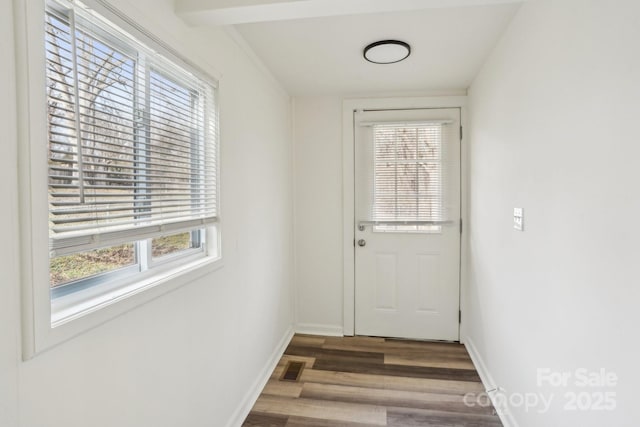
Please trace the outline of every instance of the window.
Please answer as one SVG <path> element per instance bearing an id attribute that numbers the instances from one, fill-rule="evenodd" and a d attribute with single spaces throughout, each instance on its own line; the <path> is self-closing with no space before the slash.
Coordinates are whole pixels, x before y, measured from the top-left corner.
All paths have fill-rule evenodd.
<path id="1" fill-rule="evenodd" d="M 165 52 L 150 47 L 79 2 L 56 0 L 47 2 L 44 25 L 46 80 L 48 168 L 49 278 L 52 326 L 57 326 L 108 301 L 112 301 L 168 275 L 174 275 L 191 262 L 217 257 L 218 176 L 217 119 L 214 85 L 198 72 Z"/>
<path id="2" fill-rule="evenodd" d="M 443 123 L 425 123 L 412 125 L 379 124 L 373 127 L 374 149 L 374 193 L 372 211 L 373 220 L 380 223 L 374 227 L 374 231 L 405 231 L 440 232 L 441 226 L 436 224 L 443 220 L 443 192 L 442 153 Z"/>

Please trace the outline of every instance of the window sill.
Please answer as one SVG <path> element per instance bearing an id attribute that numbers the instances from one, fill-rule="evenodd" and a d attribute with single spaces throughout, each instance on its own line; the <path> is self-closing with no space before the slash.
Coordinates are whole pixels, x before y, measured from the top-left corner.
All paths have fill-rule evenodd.
<path id="1" fill-rule="evenodd" d="M 196 260 L 177 266 L 170 266 L 161 270 L 152 270 L 143 276 L 139 275 L 84 291 L 57 298 L 52 302 L 51 323 L 51 328 L 57 328 L 70 322 L 104 310 L 110 306 L 126 300 L 133 302 L 134 306 L 140 305 L 163 294 L 186 284 L 221 267 L 220 258 L 202 257 Z"/>
<path id="2" fill-rule="evenodd" d="M 137 276 L 135 280 L 129 279 L 129 283 L 115 283 L 98 291 L 94 290 L 92 295 L 88 292 L 81 296 L 71 294 L 67 296 L 59 297 L 51 306 L 51 316 L 48 325 L 36 326 L 37 341 L 33 353 L 25 355 L 25 360 L 29 358 L 102 324 L 133 309 L 192 282 L 223 267 L 222 257 L 202 257 L 195 260 L 183 262 L 179 265 L 168 266 L 161 270 L 157 270 L 145 277 Z"/>

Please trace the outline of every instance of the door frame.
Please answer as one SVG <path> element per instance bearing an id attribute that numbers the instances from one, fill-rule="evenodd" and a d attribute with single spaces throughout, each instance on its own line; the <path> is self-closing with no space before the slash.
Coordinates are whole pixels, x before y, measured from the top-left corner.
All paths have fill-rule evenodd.
<path id="1" fill-rule="evenodd" d="M 415 97 L 348 99 L 343 100 L 342 138 L 343 158 L 343 315 L 343 335 L 352 337 L 355 333 L 355 214 L 355 131 L 354 112 L 361 110 L 392 110 L 417 109 L 460 108 L 460 122 L 463 130 L 460 143 L 461 199 L 461 220 L 463 225 L 460 243 L 460 311 L 464 313 L 467 301 L 466 285 L 467 281 L 466 270 L 468 251 L 468 236 L 466 224 L 468 215 L 468 157 L 467 130 L 466 96 L 440 96 L 436 97 Z M 459 327 L 459 335 L 461 343 L 465 334 L 465 318 L 463 314 Z"/>

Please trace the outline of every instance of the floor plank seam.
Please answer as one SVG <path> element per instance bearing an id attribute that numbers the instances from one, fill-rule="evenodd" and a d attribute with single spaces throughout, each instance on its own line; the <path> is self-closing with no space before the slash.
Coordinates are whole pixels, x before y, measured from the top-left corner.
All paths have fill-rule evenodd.
<path id="1" fill-rule="evenodd" d="M 464 346 L 457 344 L 410 341 L 363 337 L 320 337 L 295 334 L 243 425 L 249 427 L 360 427 L 377 425 L 391 427 L 432 426 L 502 426 L 492 407 L 472 407 L 464 403 L 464 394 L 483 392 L 482 383 Z M 290 363 L 304 363 L 304 368 L 297 377 L 297 382 L 282 380 Z"/>

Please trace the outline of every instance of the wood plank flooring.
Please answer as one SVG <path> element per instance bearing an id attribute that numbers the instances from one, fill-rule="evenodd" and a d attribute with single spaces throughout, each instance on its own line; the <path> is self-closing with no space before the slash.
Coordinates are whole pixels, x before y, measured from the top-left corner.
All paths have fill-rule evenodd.
<path id="1" fill-rule="evenodd" d="M 243 425 L 267 427 L 348 427 L 382 426 L 397 427 L 430 426 L 490 427 L 502 425 L 492 407 L 466 406 L 462 398 L 467 393 L 483 393 L 483 386 L 464 346 L 451 343 L 424 342 L 366 337 L 327 337 L 295 335 Z M 282 381 L 281 377 L 289 361 L 305 361 L 305 367 L 298 382 Z"/>

